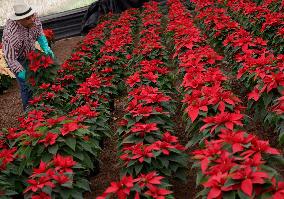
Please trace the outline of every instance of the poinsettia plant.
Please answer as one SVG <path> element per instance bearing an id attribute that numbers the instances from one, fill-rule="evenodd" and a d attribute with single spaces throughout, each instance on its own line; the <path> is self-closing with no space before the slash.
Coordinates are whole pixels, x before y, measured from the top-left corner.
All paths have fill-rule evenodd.
<path id="1" fill-rule="evenodd" d="M 26 197 L 33 198 L 54 198 L 58 197 L 67 199 L 71 197 L 76 198 L 83 198 L 82 191 L 81 192 L 82 187 L 86 192 L 90 190 L 88 181 L 83 179 L 78 178 L 78 175 L 75 175 L 76 172 L 80 172 L 80 167 L 76 161 L 74 161 L 72 156 L 63 156 L 59 154 L 54 154 L 53 159 L 47 162 L 41 161 L 38 168 L 34 168 L 32 173 L 27 181 L 28 186 L 23 192 Z"/>
<path id="2" fill-rule="evenodd" d="M 27 77 L 33 89 L 34 88 L 35 88 L 43 83 L 50 83 L 54 82 L 59 67 L 54 61 L 51 56 L 46 55 L 40 51 L 39 50 L 35 50 L 30 52 L 27 57 L 29 61 L 29 64 Z"/>
<path id="3" fill-rule="evenodd" d="M 199 194 L 205 198 L 232 197 L 246 198 L 253 197 L 272 197 L 275 193 L 273 188 L 276 181 L 279 181 L 279 173 L 271 167 L 273 163 L 268 160 L 274 157 L 282 159 L 278 150 L 269 146 L 269 143 L 243 131 L 237 131 L 225 129 L 222 129 L 218 139 L 205 142 L 205 148 L 200 150 L 195 150 L 193 153 L 193 158 L 196 161 L 194 166 L 199 168 L 197 183 L 200 183 L 205 189 Z"/>
<path id="4" fill-rule="evenodd" d="M 169 184 L 166 183 L 163 176 L 159 176 L 156 172 L 150 172 L 145 174 L 141 173 L 137 178 L 133 178 L 133 176 L 129 175 L 123 176 L 119 182 L 111 182 L 111 184 L 105 191 L 101 196 L 97 197 L 97 199 L 107 199 L 114 195 L 121 199 L 124 198 L 133 198 L 137 199 L 148 198 L 165 198 L 169 199 L 174 198 L 172 194 L 172 191 L 168 190 Z"/>
<path id="5" fill-rule="evenodd" d="M 44 29 L 43 32 L 47 39 L 49 43 L 49 45 L 53 44 L 55 40 L 55 34 L 53 30 L 51 29 Z"/>

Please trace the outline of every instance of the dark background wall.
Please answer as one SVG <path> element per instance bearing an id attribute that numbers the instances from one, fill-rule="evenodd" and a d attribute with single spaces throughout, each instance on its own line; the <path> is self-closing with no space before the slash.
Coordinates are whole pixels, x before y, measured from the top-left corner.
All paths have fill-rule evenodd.
<path id="1" fill-rule="evenodd" d="M 88 10 L 89 6 L 80 8 L 71 10 L 42 17 L 40 17 L 43 25 L 43 29 L 49 28 L 53 29 L 55 33 L 55 40 L 57 40 L 69 37 L 76 36 L 81 34 L 82 23 L 84 16 L 87 12 L 87 10 L 92 12 L 87 14 L 91 14 L 98 10 Z M 106 11 L 108 12 L 111 10 L 115 12 L 120 12 L 126 9 L 133 7 L 138 7 L 142 6 L 144 2 L 149 0 L 99 0 L 98 2 L 101 6 L 105 6 L 107 8 Z M 165 6 L 167 1 L 168 0 L 155 0 L 161 4 L 159 5 Z M 0 42 L 2 39 L 3 29 L 0 25 Z"/>

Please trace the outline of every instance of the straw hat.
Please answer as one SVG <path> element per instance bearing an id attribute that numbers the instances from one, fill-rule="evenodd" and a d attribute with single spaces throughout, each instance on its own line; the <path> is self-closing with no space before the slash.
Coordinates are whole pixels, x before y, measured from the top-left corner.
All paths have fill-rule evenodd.
<path id="1" fill-rule="evenodd" d="M 9 18 L 13 20 L 18 20 L 26 18 L 34 14 L 35 12 L 35 10 L 23 0 L 18 0 L 14 1 L 14 3 L 13 8 L 14 12 Z"/>

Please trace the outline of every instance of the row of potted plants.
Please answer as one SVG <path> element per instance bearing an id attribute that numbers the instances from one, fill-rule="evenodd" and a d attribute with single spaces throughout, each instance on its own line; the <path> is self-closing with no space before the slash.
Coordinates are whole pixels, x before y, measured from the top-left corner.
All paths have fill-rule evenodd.
<path id="1" fill-rule="evenodd" d="M 100 142 L 106 134 L 110 131 L 107 122 L 109 118 L 109 108 L 108 95 L 104 92 L 111 84 L 92 64 L 98 55 L 100 48 L 108 36 L 106 32 L 115 19 L 108 15 L 109 19 L 102 22 L 85 37 L 83 42 L 69 59 L 60 68 L 51 58 L 38 52 L 32 52 L 29 56 L 30 62 L 29 81 L 33 85 L 35 96 L 30 102 L 29 112 L 23 117 L 19 119 L 20 123 L 18 128 L 4 129 L 1 133 L 0 161 L 1 165 L 0 181 L 1 187 L 1 196 L 9 198 L 13 195 L 22 193 L 29 198 L 83 198 L 83 193 L 90 190 L 88 176 L 93 172 L 97 172 L 98 167 L 96 159 L 100 150 Z"/>
<path id="2" fill-rule="evenodd" d="M 169 177 L 173 176 L 184 179 L 185 175 L 185 168 L 187 164 L 187 156 L 184 152 L 185 148 L 178 143 L 178 138 L 173 135 L 173 128 L 172 117 L 174 104 L 171 98 L 163 90 L 169 70 L 165 66 L 163 59 L 163 51 L 165 50 L 162 44 L 161 33 L 161 20 L 162 14 L 160 14 L 157 1 L 144 4 L 141 16 L 141 29 L 139 35 L 139 40 L 134 49 L 132 56 L 132 64 L 129 70 L 133 72 L 126 80 L 128 91 L 128 101 L 123 120 L 119 123 L 121 127 L 117 130 L 119 137 L 119 154 L 122 165 L 122 176 L 120 182 L 111 182 L 111 186 L 107 188 L 103 195 L 97 198 L 108 198 L 115 194 L 119 198 L 173 198 L 172 191 L 169 190 Z"/>
<path id="3" fill-rule="evenodd" d="M 249 101 L 248 106 L 248 110 L 252 112 L 256 121 L 264 123 L 268 126 L 273 127 L 275 131 L 280 133 L 279 139 L 282 143 L 283 119 L 283 62 L 282 64 L 283 56 L 281 55 L 275 55 L 270 51 L 268 50 L 266 41 L 259 37 L 255 37 L 249 32 L 244 29 L 228 15 L 226 9 L 218 7 L 215 1 L 207 1 L 206 3 L 196 0 L 195 2 L 195 19 L 210 38 L 212 45 L 220 52 L 224 54 L 225 58 L 224 64 L 237 73 L 237 77 L 249 92 L 247 95 Z"/>
<path id="4" fill-rule="evenodd" d="M 229 12 L 234 19 L 235 19 L 247 30 L 253 32 L 257 36 L 261 36 L 268 41 L 268 45 L 273 49 L 276 54 L 283 54 L 284 50 L 283 46 L 284 44 L 284 23 L 283 6 L 281 9 L 280 1 L 277 2 L 268 0 L 257 3 L 253 1 L 249 0 L 244 0 L 240 1 L 232 1 L 222 2 L 225 6 L 225 7 L 229 8 Z M 278 7 L 279 11 L 274 9 Z"/>
<path id="5" fill-rule="evenodd" d="M 195 150 L 193 153 L 195 162 L 194 167 L 198 167 L 197 182 L 205 188 L 198 194 L 204 198 L 254 198 L 258 197 L 271 198 L 283 198 L 282 182 L 277 173 L 270 165 L 274 157 L 281 158 L 279 151 L 269 146 L 268 141 L 261 140 L 256 136 L 247 132 L 242 128 L 244 115 L 242 112 L 241 100 L 229 90 L 225 88 L 225 82 L 229 79 L 219 70 L 222 58 L 207 44 L 205 38 L 194 24 L 193 17 L 179 0 L 168 0 L 170 22 L 168 27 L 168 31 L 172 31 L 180 67 L 184 75 L 182 86 L 184 89 L 184 98 L 185 112 L 189 126 L 197 127 L 199 135 L 194 135 L 197 137 L 202 149 Z M 203 0 L 200 4 L 206 4 Z M 190 143 L 193 145 L 196 141 Z"/>

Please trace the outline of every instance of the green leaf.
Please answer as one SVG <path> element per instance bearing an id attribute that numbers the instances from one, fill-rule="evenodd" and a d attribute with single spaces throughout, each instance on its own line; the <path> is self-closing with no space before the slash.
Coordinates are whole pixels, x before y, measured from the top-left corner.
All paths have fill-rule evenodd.
<path id="1" fill-rule="evenodd" d="M 146 163 L 151 164 L 151 158 L 144 158 L 144 162 L 148 162 Z"/>
<path id="2" fill-rule="evenodd" d="M 155 142 L 155 138 L 151 135 L 147 135 L 143 138 L 149 143 L 154 143 Z M 136 143 L 137 143 L 137 142 L 136 141 Z"/>
<path id="3" fill-rule="evenodd" d="M 239 189 L 238 190 L 238 195 L 240 199 L 249 199 L 251 198 L 244 193 L 244 192 Z"/>
<path id="4" fill-rule="evenodd" d="M 81 192 L 77 192 L 79 191 L 72 190 L 72 194 L 71 192 L 72 196 L 72 198 L 81 199 L 85 199 L 83 197 L 83 193 Z"/>
<path id="5" fill-rule="evenodd" d="M 160 158 L 159 158 L 163 166 L 163 167 L 168 168 L 169 164 L 169 160 L 167 158 L 163 157 L 162 157 Z"/>
<path id="6" fill-rule="evenodd" d="M 223 199 L 235 199 L 236 197 L 236 192 L 235 191 L 231 191 L 229 192 L 225 192 L 223 195 Z"/>
<path id="7" fill-rule="evenodd" d="M 77 179 L 75 186 L 83 189 L 86 191 L 91 191 L 90 186 L 90 182 L 88 180 L 84 179 L 79 179 L 78 181 Z"/>
<path id="8" fill-rule="evenodd" d="M 64 199 L 69 199 L 70 197 L 70 190 L 68 189 L 64 189 L 66 190 L 61 190 L 60 193 L 61 198 Z"/>
<path id="9" fill-rule="evenodd" d="M 89 152 L 95 156 L 96 156 L 100 149 L 100 148 L 96 143 L 92 142 L 93 143 L 85 142 L 80 142 L 80 144 L 83 148 L 85 150 Z M 93 146 L 90 145 L 92 144 Z M 97 148 L 94 148 L 95 147 Z M 96 149 L 98 150 L 95 150 Z"/>
<path id="10" fill-rule="evenodd" d="M 44 132 L 48 131 L 49 128 L 46 126 L 40 126 L 42 127 L 38 127 L 37 130 L 37 131 Z"/>
<path id="11" fill-rule="evenodd" d="M 132 160 L 128 162 L 127 167 L 130 167 L 136 164 L 138 162 L 136 160 Z"/>
<path id="12" fill-rule="evenodd" d="M 199 192 L 195 198 L 200 198 L 202 196 L 208 196 L 209 191 L 208 187 L 207 189 L 203 189 L 203 190 Z"/>
<path id="13" fill-rule="evenodd" d="M 75 151 L 76 145 L 76 139 L 72 137 L 68 137 L 65 141 L 65 142 L 67 145 L 68 146 L 74 151 Z"/>
<path id="14" fill-rule="evenodd" d="M 57 153 L 59 146 L 58 148 L 58 144 L 56 144 L 48 148 L 48 152 L 54 155 Z"/>
<path id="15" fill-rule="evenodd" d="M 280 144 L 284 144 L 284 131 L 282 132 L 281 132 L 279 136 L 279 140 Z"/>
<path id="16" fill-rule="evenodd" d="M 77 150 L 75 154 L 74 152 L 74 157 L 75 157 L 82 161 L 84 160 L 84 153 L 82 152 L 78 152 Z"/>
<path id="17" fill-rule="evenodd" d="M 199 142 L 200 142 L 208 136 L 203 135 L 205 134 L 203 133 L 199 133 L 199 131 L 197 135 L 196 135 L 186 144 L 186 148 L 187 148 L 191 147 L 195 145 Z"/>
<path id="18" fill-rule="evenodd" d="M 197 186 L 204 182 L 206 182 L 206 179 L 205 174 L 204 176 L 200 170 L 197 174 L 196 181 L 196 187 L 199 187 Z"/>
<path id="19" fill-rule="evenodd" d="M 17 170 L 17 174 L 20 176 L 21 176 L 24 170 L 27 165 L 27 160 L 25 160 L 21 162 L 20 165 Z"/>
<path id="20" fill-rule="evenodd" d="M 187 181 L 186 176 L 187 178 L 186 174 L 186 170 L 183 168 L 182 168 L 178 169 L 178 170 L 175 174 L 176 177 L 184 182 L 186 182 Z"/>
<path id="21" fill-rule="evenodd" d="M 20 152 L 20 154 L 25 156 L 27 160 L 28 159 L 30 158 L 30 156 L 32 150 L 30 146 L 27 146 L 22 152 L 21 154 Z"/>
<path id="22" fill-rule="evenodd" d="M 124 139 L 123 139 L 122 143 L 125 144 L 132 143 L 136 143 L 142 140 L 141 139 L 141 138 L 138 137 L 134 135 L 129 135 L 131 136 L 128 136 Z"/>
<path id="23" fill-rule="evenodd" d="M 77 129 L 76 132 L 77 132 L 81 135 L 89 135 L 92 133 L 87 129 L 79 128 L 81 129 Z"/>
<path id="24" fill-rule="evenodd" d="M 48 153 L 44 153 L 41 158 L 42 161 L 47 162 L 48 162 L 52 159 L 53 155 Z"/>
<path id="25" fill-rule="evenodd" d="M 265 193 L 261 195 L 261 199 L 271 199 L 272 197 L 271 193 Z"/>
<path id="26" fill-rule="evenodd" d="M 240 183 L 234 180 L 229 178 L 225 183 L 224 186 L 227 187 Z"/>
<path id="27" fill-rule="evenodd" d="M 18 193 L 14 191 L 10 190 L 9 192 L 9 190 L 5 192 L 6 197 L 7 196 L 11 196 L 19 194 Z M 9 198 L 11 197 L 7 197 L 7 199 Z M 1 195 L 1 197 L 2 197 L 2 196 Z"/>
<path id="28" fill-rule="evenodd" d="M 91 159 L 88 154 L 85 153 L 84 156 L 84 163 L 88 168 L 93 169 L 94 168 L 93 163 Z"/>
<path id="29" fill-rule="evenodd" d="M 52 191 L 52 188 L 47 186 L 46 186 L 41 190 L 44 192 L 50 195 L 51 195 Z"/>
<path id="30" fill-rule="evenodd" d="M 265 171 L 271 176 L 276 176 L 278 174 L 277 170 L 276 170 L 273 168 L 265 165 L 261 165 L 261 168 Z"/>
<path id="31" fill-rule="evenodd" d="M 41 156 L 41 155 L 45 149 L 45 146 L 43 145 L 38 145 L 37 154 L 37 155 Z"/>
<path id="32" fill-rule="evenodd" d="M 143 167 L 143 164 L 138 164 L 140 165 L 137 165 L 134 167 L 136 175 L 138 175 L 141 171 Z"/>
<path id="33" fill-rule="evenodd" d="M 262 95 L 264 95 L 263 100 L 266 108 L 270 103 L 271 103 L 273 95 L 265 93 Z"/>

